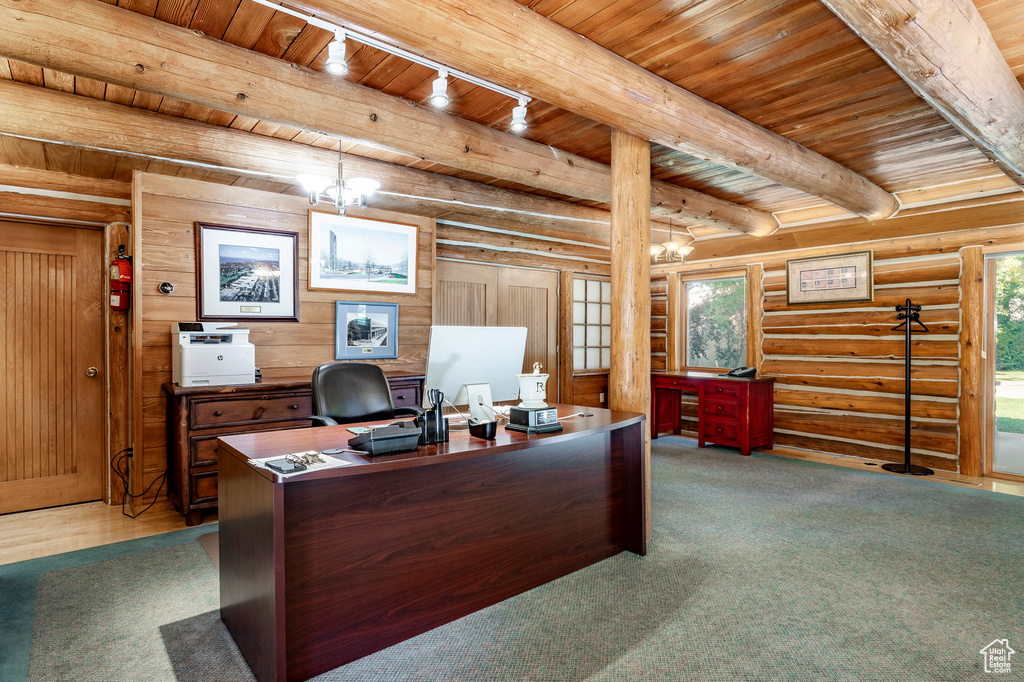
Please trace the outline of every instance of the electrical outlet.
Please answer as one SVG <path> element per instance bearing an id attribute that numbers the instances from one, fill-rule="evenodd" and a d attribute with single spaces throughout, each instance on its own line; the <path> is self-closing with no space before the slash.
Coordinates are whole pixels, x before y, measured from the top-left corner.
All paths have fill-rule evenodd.
<path id="1" fill-rule="evenodd" d="M 603 404 L 605 404 L 606 400 L 606 395 L 603 391 L 601 394 L 600 392 L 600 402 Z"/>

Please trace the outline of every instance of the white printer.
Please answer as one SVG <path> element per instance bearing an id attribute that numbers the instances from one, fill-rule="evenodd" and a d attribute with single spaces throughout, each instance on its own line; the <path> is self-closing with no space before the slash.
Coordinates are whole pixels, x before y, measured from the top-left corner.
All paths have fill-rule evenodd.
<path id="1" fill-rule="evenodd" d="M 255 348 L 248 340 L 249 329 L 235 327 L 235 323 L 179 322 L 172 325 L 172 370 L 174 383 L 184 386 L 239 384 L 250 384 L 255 382 Z"/>

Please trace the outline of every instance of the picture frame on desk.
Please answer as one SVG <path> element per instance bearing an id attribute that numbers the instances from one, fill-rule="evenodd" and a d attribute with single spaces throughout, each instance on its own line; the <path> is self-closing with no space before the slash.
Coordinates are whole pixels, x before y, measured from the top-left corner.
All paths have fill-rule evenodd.
<path id="1" fill-rule="evenodd" d="M 295 232 L 197 222 L 194 226 L 196 245 L 196 301 L 198 321 L 298 321 L 298 236 Z"/>
<path id="2" fill-rule="evenodd" d="M 834 255 L 787 260 L 786 270 L 787 292 L 787 305 L 873 301 L 873 252 L 868 250 Z"/>
<path id="3" fill-rule="evenodd" d="M 418 229 L 417 225 L 340 215 L 321 211 L 309 210 L 309 289 L 343 290 L 379 293 L 416 294 Z"/>
<path id="4" fill-rule="evenodd" d="M 392 359 L 398 357 L 397 341 L 398 319 L 398 303 L 384 303 L 335 301 L 335 359 L 340 360 L 369 359 Z"/>

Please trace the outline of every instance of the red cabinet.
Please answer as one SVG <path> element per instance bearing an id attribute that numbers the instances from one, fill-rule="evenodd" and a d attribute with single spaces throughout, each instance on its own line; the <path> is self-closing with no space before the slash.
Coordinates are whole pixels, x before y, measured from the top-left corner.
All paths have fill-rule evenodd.
<path id="1" fill-rule="evenodd" d="M 701 448 L 707 443 L 738 447 L 743 455 L 749 455 L 752 449 L 758 447 L 772 450 L 774 421 L 773 387 L 775 379 L 771 377 L 738 378 L 715 374 L 695 372 L 652 373 L 652 438 L 657 438 L 660 431 L 680 432 L 680 404 L 682 391 L 696 393 L 698 397 L 698 443 Z"/>

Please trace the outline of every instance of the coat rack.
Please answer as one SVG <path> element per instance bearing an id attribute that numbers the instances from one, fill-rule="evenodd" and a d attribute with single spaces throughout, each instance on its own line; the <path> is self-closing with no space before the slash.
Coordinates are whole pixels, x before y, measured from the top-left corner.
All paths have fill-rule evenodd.
<path id="1" fill-rule="evenodd" d="M 896 305 L 895 309 L 898 313 L 896 317 L 901 323 L 891 329 L 894 331 L 905 330 L 905 455 L 903 464 L 895 463 L 884 464 L 882 468 L 891 472 L 912 475 L 931 475 L 935 472 L 929 468 L 911 464 L 911 343 L 913 323 L 917 323 L 925 333 L 929 333 L 928 328 L 919 320 L 921 305 L 913 305 L 910 299 L 906 299 L 905 306 Z"/>

